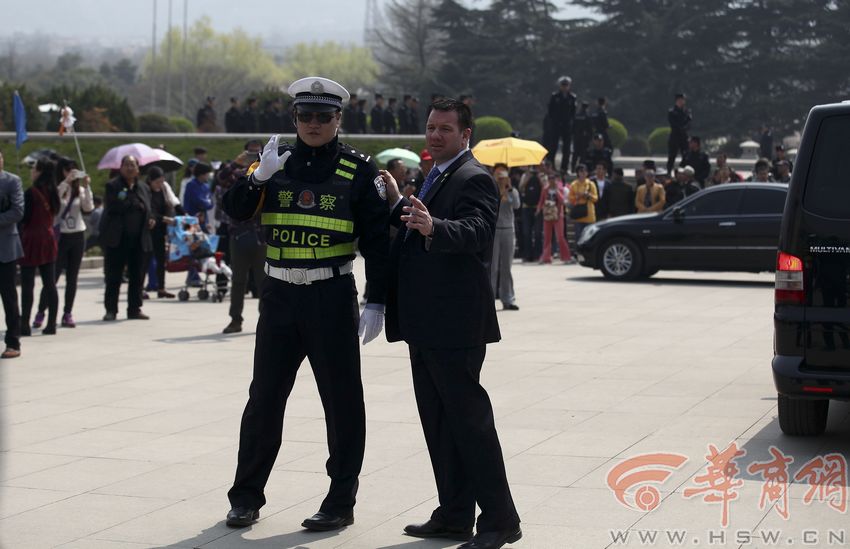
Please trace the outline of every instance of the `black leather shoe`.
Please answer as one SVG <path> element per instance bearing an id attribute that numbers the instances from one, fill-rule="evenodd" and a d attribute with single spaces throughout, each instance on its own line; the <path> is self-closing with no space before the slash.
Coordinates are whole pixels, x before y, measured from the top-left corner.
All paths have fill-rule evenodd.
<path id="1" fill-rule="evenodd" d="M 104 321 L 115 321 L 116 319 L 116 314 L 114 313 L 109 312 L 104 315 L 103 320 Z"/>
<path id="2" fill-rule="evenodd" d="M 242 326 L 241 322 L 231 321 L 224 329 L 222 333 L 225 334 L 237 333 L 242 332 Z"/>
<path id="3" fill-rule="evenodd" d="M 519 307 L 515 304 L 507 304 L 503 306 L 504 310 L 507 310 L 518 311 L 519 309 Z"/>
<path id="4" fill-rule="evenodd" d="M 227 513 L 226 524 L 227 526 L 237 528 L 248 526 L 256 522 L 259 517 L 259 510 L 245 507 L 234 507 Z"/>
<path id="5" fill-rule="evenodd" d="M 302 527 L 309 530 L 318 531 L 329 531 L 339 529 L 354 523 L 354 519 L 353 514 L 346 516 L 337 516 L 326 513 L 320 511 L 309 518 L 305 519 L 302 523 Z"/>
<path id="6" fill-rule="evenodd" d="M 437 521 L 431 519 L 426 522 L 421 524 L 413 524 L 407 525 L 404 529 L 405 534 L 415 537 L 424 538 L 443 538 L 453 540 L 466 541 L 473 537 L 472 529 L 454 528 L 448 527 Z"/>
<path id="7" fill-rule="evenodd" d="M 459 546 L 458 549 L 499 549 L 506 544 L 514 543 L 522 537 L 521 528 L 517 527 L 513 529 L 479 533 L 466 543 Z"/>
<path id="8" fill-rule="evenodd" d="M 128 313 L 127 318 L 133 320 L 149 320 L 150 318 L 149 316 L 140 311 L 135 311 L 137 312 Z"/>

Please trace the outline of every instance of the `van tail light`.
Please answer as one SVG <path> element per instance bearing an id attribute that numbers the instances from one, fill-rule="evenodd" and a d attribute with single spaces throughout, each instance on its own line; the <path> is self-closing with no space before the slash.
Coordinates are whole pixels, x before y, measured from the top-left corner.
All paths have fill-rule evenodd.
<path id="1" fill-rule="evenodd" d="M 775 304 L 780 305 L 802 305 L 805 298 L 803 276 L 803 263 L 801 259 L 785 252 L 779 251 L 777 255 L 777 264 L 775 278 Z"/>

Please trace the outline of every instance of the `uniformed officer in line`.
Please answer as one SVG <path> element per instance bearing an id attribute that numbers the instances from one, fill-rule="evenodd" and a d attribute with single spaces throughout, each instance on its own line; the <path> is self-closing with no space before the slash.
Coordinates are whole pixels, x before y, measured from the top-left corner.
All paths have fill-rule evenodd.
<path id="1" fill-rule="evenodd" d="M 260 313 L 256 334 L 253 377 L 241 425 L 239 453 L 235 481 L 228 494 L 232 507 L 227 516 L 227 526 L 244 527 L 259 519 L 259 509 L 265 504 L 264 489 L 281 444 L 284 409 L 300 365 L 307 356 L 313 370 L 326 417 L 329 454 L 326 470 L 331 479 L 330 488 L 318 512 L 301 524 L 307 529 L 321 531 L 338 529 L 353 523 L 353 511 L 365 446 L 365 416 L 361 378 L 358 333 L 366 344 L 382 331 L 388 260 L 388 214 L 385 187 L 373 160 L 337 140 L 342 108 L 350 94 L 336 82 L 318 76 L 299 79 L 289 87 L 297 132 L 295 145 L 279 144 L 277 135 L 271 137 L 258 160 L 224 197 L 224 211 L 234 219 L 247 220 L 260 210 L 267 244 L 266 277 L 261 293 Z M 370 286 L 369 301 L 360 317 L 352 268 L 356 243 L 365 261 L 366 278 Z"/>

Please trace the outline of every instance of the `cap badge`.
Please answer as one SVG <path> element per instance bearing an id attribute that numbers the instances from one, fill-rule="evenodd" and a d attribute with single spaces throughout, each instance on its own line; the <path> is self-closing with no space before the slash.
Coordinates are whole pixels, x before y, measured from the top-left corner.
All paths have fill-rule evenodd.
<path id="1" fill-rule="evenodd" d="M 315 95 L 320 95 L 324 94 L 325 90 L 324 89 L 324 85 L 319 81 L 314 81 L 311 85 L 310 90 L 311 88 L 311 92 Z"/>

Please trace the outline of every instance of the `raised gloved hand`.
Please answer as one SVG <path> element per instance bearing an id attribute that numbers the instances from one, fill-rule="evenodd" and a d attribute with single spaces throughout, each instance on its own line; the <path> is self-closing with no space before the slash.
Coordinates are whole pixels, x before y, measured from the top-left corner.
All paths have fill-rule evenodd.
<path id="1" fill-rule="evenodd" d="M 359 324 L 358 335 L 363 337 L 362 344 L 365 345 L 369 342 L 374 339 L 380 334 L 383 327 L 385 305 L 368 303 L 365 307 L 361 314 Z"/>
<path id="2" fill-rule="evenodd" d="M 263 183 L 272 177 L 278 171 L 283 168 L 285 163 L 291 154 L 291 151 L 285 151 L 282 155 L 278 155 L 278 149 L 279 135 L 276 134 L 272 136 L 262 152 L 259 165 L 252 173 L 254 182 L 259 183 Z"/>

